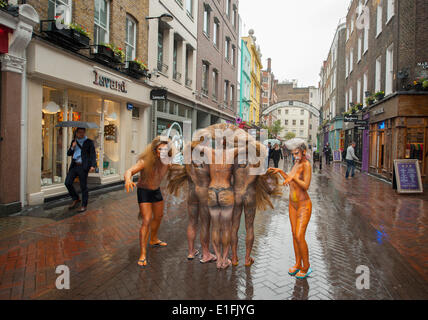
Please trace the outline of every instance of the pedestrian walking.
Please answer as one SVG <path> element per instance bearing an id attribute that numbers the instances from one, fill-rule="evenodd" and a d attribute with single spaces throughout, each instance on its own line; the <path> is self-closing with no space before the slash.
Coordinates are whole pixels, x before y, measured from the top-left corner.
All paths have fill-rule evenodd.
<path id="1" fill-rule="evenodd" d="M 355 160 L 359 160 L 358 157 L 355 156 L 355 148 L 356 144 L 355 142 L 351 142 L 353 143 L 348 147 L 346 155 L 347 168 L 346 175 L 346 179 L 348 179 L 350 174 L 351 174 L 351 178 L 353 178 L 355 174 Z"/>
<path id="2" fill-rule="evenodd" d="M 147 265 L 147 244 L 149 240 L 149 231 L 150 233 L 150 246 L 162 248 L 167 246 L 167 242 L 161 241 L 158 237 L 158 232 L 162 220 L 164 208 L 164 200 L 160 188 L 161 182 L 167 173 L 171 165 L 169 159 L 172 159 L 172 146 L 169 142 L 157 137 L 152 142 L 140 156 L 136 164 L 128 170 L 126 172 L 124 177 L 125 181 L 125 187 L 127 192 L 133 191 L 134 187 L 137 187 L 138 200 L 142 224 L 140 230 L 140 247 L 141 251 L 138 265 L 144 267 Z M 130 179 L 140 171 L 140 176 L 137 185 Z"/>
<path id="3" fill-rule="evenodd" d="M 95 146 L 92 140 L 87 138 L 85 128 L 77 128 L 74 134 L 74 138 L 68 151 L 67 155 L 72 157 L 72 161 L 67 174 L 65 182 L 65 186 L 67 187 L 69 194 L 72 197 L 73 201 L 69 209 L 71 210 L 76 208 L 80 202 L 80 198 L 74 188 L 73 184 L 76 177 L 79 177 L 81 193 L 82 193 L 82 201 L 81 206 L 78 212 L 82 213 L 82 212 L 86 211 L 88 202 L 88 193 L 87 180 L 89 172 L 94 172 L 97 165 L 96 160 Z"/>
<path id="4" fill-rule="evenodd" d="M 329 165 L 330 165 L 330 159 L 331 153 L 332 151 L 330 146 L 328 142 L 327 142 L 325 146 L 324 147 L 323 153 L 324 153 L 326 160 L 326 164 Z"/>
<path id="5" fill-rule="evenodd" d="M 270 160 L 272 159 L 271 155 L 272 157 L 272 150 L 273 152 L 272 145 L 269 141 L 268 146 L 268 167 L 270 164 Z"/>
<path id="6" fill-rule="evenodd" d="M 275 144 L 273 151 L 272 149 L 271 158 L 273 159 L 274 163 L 274 167 L 277 168 L 278 168 L 279 164 L 279 160 L 284 158 L 282 152 L 282 150 L 280 149 L 278 144 Z"/>

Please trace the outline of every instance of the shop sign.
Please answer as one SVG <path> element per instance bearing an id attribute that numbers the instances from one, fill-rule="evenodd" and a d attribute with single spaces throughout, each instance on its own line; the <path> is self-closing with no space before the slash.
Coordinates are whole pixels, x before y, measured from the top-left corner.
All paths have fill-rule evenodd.
<path id="1" fill-rule="evenodd" d="M 360 130 L 369 130 L 369 127 L 367 126 L 356 126 L 355 129 Z"/>
<path id="2" fill-rule="evenodd" d="M 396 189 L 398 193 L 423 193 L 423 188 L 420 169 L 419 162 L 417 159 L 400 159 L 398 160 L 394 160 L 393 185 L 393 189 Z"/>
<path id="3" fill-rule="evenodd" d="M 131 103 L 127 103 L 127 110 L 132 111 L 133 109 L 133 104 Z"/>
<path id="4" fill-rule="evenodd" d="M 344 122 L 354 122 L 358 120 L 359 119 L 358 115 L 345 115 L 344 120 Z"/>
<path id="5" fill-rule="evenodd" d="M 355 120 L 355 125 L 358 126 L 367 126 L 368 124 L 368 120 L 357 120 L 356 122 Z"/>
<path id="6" fill-rule="evenodd" d="M 109 88 L 112 90 L 124 93 L 127 93 L 125 81 L 118 81 L 108 77 L 107 76 L 99 75 L 97 71 L 96 70 L 92 71 L 94 72 L 95 79 L 93 83 L 94 84 L 102 87 Z"/>
<path id="7" fill-rule="evenodd" d="M 153 89 L 150 94 L 151 101 L 152 100 L 167 100 L 167 90 L 163 89 Z"/>
<path id="8" fill-rule="evenodd" d="M 381 108 L 380 108 L 376 110 L 373 111 L 373 115 L 375 116 L 381 114 L 385 112 L 383 107 Z"/>
<path id="9" fill-rule="evenodd" d="M 334 150 L 333 153 L 333 161 L 336 162 L 341 162 L 342 160 L 342 152 L 339 150 Z"/>

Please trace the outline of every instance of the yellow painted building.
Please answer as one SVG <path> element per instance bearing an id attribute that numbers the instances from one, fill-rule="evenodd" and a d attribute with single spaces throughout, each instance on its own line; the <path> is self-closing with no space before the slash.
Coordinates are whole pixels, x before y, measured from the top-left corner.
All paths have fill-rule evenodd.
<path id="1" fill-rule="evenodd" d="M 261 71 L 263 68 L 261 60 L 261 54 L 259 49 L 256 44 L 254 34 L 251 29 L 248 37 L 243 37 L 243 39 L 247 45 L 247 46 L 251 56 L 251 100 L 249 120 L 250 122 L 254 122 L 258 126 L 260 122 L 260 110 L 261 88 Z"/>

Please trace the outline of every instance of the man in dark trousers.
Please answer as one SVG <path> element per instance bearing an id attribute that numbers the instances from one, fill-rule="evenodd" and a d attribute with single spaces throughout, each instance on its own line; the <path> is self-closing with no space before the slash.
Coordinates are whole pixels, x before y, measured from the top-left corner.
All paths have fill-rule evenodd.
<path id="1" fill-rule="evenodd" d="M 330 146 L 328 142 L 327 142 L 325 146 L 323 152 L 324 150 L 324 154 L 326 159 L 326 164 L 329 165 L 330 165 L 330 161 L 331 151 L 332 153 Z"/>
<path id="2" fill-rule="evenodd" d="M 271 158 L 273 159 L 274 163 L 274 167 L 278 169 L 280 158 L 283 159 L 283 156 L 282 151 L 277 143 L 275 146 L 271 153 Z"/>
<path id="3" fill-rule="evenodd" d="M 270 163 L 269 165 L 271 158 L 272 160 L 272 151 L 273 151 L 271 143 L 269 141 L 268 146 L 268 166 L 270 166 Z"/>
<path id="4" fill-rule="evenodd" d="M 65 182 L 65 184 L 73 201 L 72 205 L 69 208 L 70 210 L 76 208 L 80 202 L 80 199 L 73 186 L 74 179 L 78 176 L 80 181 L 80 186 L 82 194 L 82 203 L 78 212 L 82 212 L 86 211 L 88 202 L 88 193 L 87 180 L 89 172 L 95 172 L 96 162 L 96 155 L 93 141 L 87 138 L 85 128 L 77 128 L 75 132 L 75 138 L 72 142 L 67 154 L 68 156 L 72 156 L 72 161 Z"/>

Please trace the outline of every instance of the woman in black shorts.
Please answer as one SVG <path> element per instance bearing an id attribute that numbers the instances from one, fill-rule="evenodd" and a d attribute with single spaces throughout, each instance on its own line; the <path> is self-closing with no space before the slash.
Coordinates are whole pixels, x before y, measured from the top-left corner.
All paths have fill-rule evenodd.
<path id="1" fill-rule="evenodd" d="M 125 187 L 127 192 L 133 191 L 134 187 L 138 187 L 137 193 L 140 210 L 140 217 L 142 217 L 142 225 L 140 231 L 140 240 L 141 252 L 138 264 L 141 266 L 147 266 L 147 245 L 149 238 L 149 230 L 150 232 L 150 245 L 153 247 L 166 247 L 168 243 L 161 241 L 158 237 L 158 231 L 163 217 L 164 203 L 160 187 L 161 182 L 167 173 L 170 166 L 170 159 L 172 159 L 172 145 L 167 141 L 162 140 L 161 137 L 156 137 L 139 158 L 136 165 L 125 172 Z M 132 176 L 140 171 L 140 177 L 136 185 L 132 180 Z"/>

